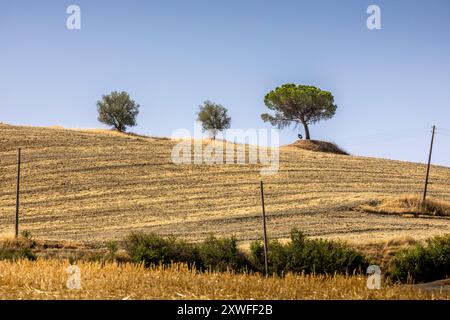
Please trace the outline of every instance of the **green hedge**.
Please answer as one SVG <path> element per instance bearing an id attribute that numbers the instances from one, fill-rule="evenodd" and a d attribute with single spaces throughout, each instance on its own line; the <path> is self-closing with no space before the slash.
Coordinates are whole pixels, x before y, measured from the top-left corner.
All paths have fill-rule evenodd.
<path id="1" fill-rule="evenodd" d="M 427 240 L 425 244 L 417 244 L 411 248 L 405 249 L 397 253 L 391 262 L 389 270 L 389 278 L 395 281 L 406 282 L 424 282 L 444 279 L 450 276 L 450 235 L 440 236 Z"/>
<path id="2" fill-rule="evenodd" d="M 249 263 L 245 255 L 237 248 L 237 241 L 234 237 L 230 238 L 217 238 L 211 235 L 202 243 L 198 245 L 201 262 L 203 268 L 219 271 L 233 270 L 237 272 L 247 271 Z"/>
<path id="3" fill-rule="evenodd" d="M 28 248 L 0 248 L 0 260 L 13 260 L 13 261 L 21 259 L 36 260 L 36 257 L 32 250 Z"/>
<path id="4" fill-rule="evenodd" d="M 167 265 L 173 262 L 177 262 L 186 263 L 192 266 L 197 266 L 201 265 L 201 262 L 198 250 L 196 246 L 175 238 L 174 237 L 164 238 L 155 234 L 133 233 L 125 239 L 125 248 L 134 262 L 144 262 L 145 266 L 163 264 Z"/>
<path id="5" fill-rule="evenodd" d="M 294 229 L 291 233 L 291 242 L 283 244 L 276 240 L 270 241 L 268 251 L 268 265 L 269 273 L 281 275 L 287 272 L 311 274 L 331 274 L 338 273 L 343 274 L 364 273 L 369 263 L 363 254 L 356 250 L 342 243 L 333 241 L 318 239 L 307 239 L 303 233 Z M 262 241 L 256 241 L 251 244 L 251 260 L 255 268 L 263 273 L 264 270 L 264 250 Z"/>
<path id="6" fill-rule="evenodd" d="M 228 270 L 243 271 L 249 265 L 244 254 L 238 250 L 236 238 L 217 238 L 213 236 L 208 237 L 204 242 L 198 244 L 190 243 L 172 237 L 164 238 L 155 234 L 133 233 L 125 241 L 125 247 L 134 262 L 144 262 L 145 266 L 162 264 L 166 265 L 179 262 L 184 263 L 201 270 L 206 270 L 223 271 Z"/>
<path id="7" fill-rule="evenodd" d="M 221 271 L 230 270 L 238 272 L 252 271 L 264 272 L 264 249 L 261 241 L 256 241 L 251 244 L 250 256 L 238 249 L 236 238 L 218 238 L 211 236 L 201 243 L 195 244 L 176 239 L 172 237 L 164 238 L 154 234 L 135 233 L 128 236 L 125 242 L 126 250 L 135 262 L 144 262 L 145 266 L 180 262 L 185 263 L 200 270 L 208 270 Z M 324 274 L 364 272 L 368 264 L 365 257 L 357 251 L 343 244 L 334 241 L 308 239 L 299 231 L 293 230 L 291 234 L 291 242 L 287 244 L 282 244 L 277 241 L 270 241 L 268 255 L 270 273 L 281 275 L 287 272 Z"/>

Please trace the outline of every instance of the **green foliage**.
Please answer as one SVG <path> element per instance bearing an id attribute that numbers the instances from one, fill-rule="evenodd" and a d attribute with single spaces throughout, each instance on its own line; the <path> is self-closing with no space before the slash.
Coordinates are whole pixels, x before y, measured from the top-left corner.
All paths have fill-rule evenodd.
<path id="1" fill-rule="evenodd" d="M 159 236 L 155 234 L 133 233 L 126 238 L 125 243 L 125 247 L 134 262 L 144 262 L 145 266 L 164 264 L 165 265 L 177 262 L 186 263 L 192 266 L 199 266 L 201 263 L 196 246 L 177 239 L 173 237 L 165 238 Z"/>
<path id="2" fill-rule="evenodd" d="M 0 260 L 11 260 L 15 261 L 21 259 L 36 260 L 36 256 L 30 248 L 0 248 Z"/>
<path id="3" fill-rule="evenodd" d="M 313 86 L 289 84 L 285 84 L 266 94 L 264 101 L 266 106 L 272 111 L 274 111 L 273 115 L 265 113 L 260 116 L 264 122 L 268 122 L 280 129 L 287 127 L 294 123 L 296 127 L 301 123 L 304 127 L 306 135 L 306 139 L 310 139 L 310 137 L 308 125 L 324 120 L 332 118 L 336 111 L 337 107 L 334 103 L 334 97 L 330 92 L 321 90 Z"/>
<path id="4" fill-rule="evenodd" d="M 241 271 L 246 270 L 248 264 L 246 258 L 243 253 L 238 250 L 237 241 L 234 237 L 230 238 L 217 238 L 211 235 L 203 243 L 199 245 L 199 252 L 203 267 L 217 271 L 224 271 L 228 270 Z"/>
<path id="5" fill-rule="evenodd" d="M 21 236 L 26 239 L 31 240 L 33 236 L 32 237 L 32 233 L 28 230 L 24 230 L 21 232 Z"/>
<path id="6" fill-rule="evenodd" d="M 295 229 L 291 233 L 291 241 L 286 244 L 282 244 L 276 240 L 269 242 L 268 255 L 269 273 L 281 275 L 287 272 L 302 273 L 308 274 L 312 273 L 317 274 L 332 274 L 336 273 L 347 274 L 364 271 L 368 264 L 366 258 L 359 252 L 343 244 L 337 242 L 319 239 L 307 239 L 303 233 Z M 256 241 L 251 244 L 251 260 L 256 268 L 262 272 L 264 271 L 264 260 L 263 245 L 261 241 Z"/>
<path id="7" fill-rule="evenodd" d="M 281 244 L 278 240 L 273 240 L 268 243 L 268 270 L 269 274 L 275 274 L 280 275 L 284 274 L 287 270 L 287 257 L 288 259 L 287 247 Z M 250 246 L 250 260 L 253 265 L 253 268 L 261 272 L 261 273 L 265 272 L 264 255 L 264 245 L 262 241 L 253 241 Z"/>
<path id="8" fill-rule="evenodd" d="M 108 252 L 107 254 L 108 258 L 114 259 L 117 253 L 118 249 L 118 245 L 117 241 L 108 241 L 106 244 L 107 250 L 108 248 Z"/>
<path id="9" fill-rule="evenodd" d="M 136 263 L 143 262 L 146 266 L 182 262 L 201 270 L 225 271 L 230 270 L 237 272 L 256 271 L 264 272 L 264 249 L 261 241 L 256 241 L 251 244 L 249 257 L 239 250 L 236 238 L 217 238 L 211 235 L 204 241 L 198 244 L 188 243 L 171 237 L 165 238 L 152 234 L 134 233 L 127 237 L 125 246 L 128 253 Z M 270 242 L 268 251 L 269 273 L 281 275 L 287 272 L 324 274 L 345 273 L 351 273 L 365 270 L 368 265 L 364 256 L 355 250 L 340 243 L 323 240 L 306 239 L 303 233 L 293 229 L 291 236 L 291 243 L 283 244 L 275 240 Z"/>
<path id="10" fill-rule="evenodd" d="M 117 130 L 121 132 L 125 132 L 127 127 L 132 126 L 136 126 L 136 118 L 139 112 L 139 105 L 132 100 L 127 92 L 117 92 L 115 91 L 110 94 L 101 96 L 103 100 L 97 101 L 98 119 L 101 122 L 114 127 Z"/>
<path id="11" fill-rule="evenodd" d="M 200 270 L 206 270 L 223 271 L 228 270 L 242 271 L 246 269 L 248 263 L 243 253 L 238 250 L 237 246 L 237 242 L 235 238 L 217 238 L 213 236 L 208 237 L 204 242 L 198 244 L 190 243 L 172 237 L 164 238 L 154 234 L 134 233 L 127 237 L 125 243 L 125 247 L 134 262 L 143 262 L 146 266 L 163 264 L 165 265 L 178 262 L 185 263 Z"/>
<path id="12" fill-rule="evenodd" d="M 217 134 L 217 133 L 226 129 L 230 128 L 231 122 L 231 117 L 228 116 L 228 110 L 220 104 L 216 104 L 210 101 L 205 101 L 200 107 L 197 120 L 202 123 L 202 127 L 204 131 L 209 131 L 213 136 L 214 140 Z"/>
<path id="13" fill-rule="evenodd" d="M 424 282 L 438 280 L 446 278 L 450 276 L 450 235 L 440 236 L 430 239 L 424 244 L 417 244 L 411 248 L 405 249 L 397 253 L 391 262 L 389 270 L 389 278 L 395 281 L 406 282 L 414 281 L 415 282 Z"/>

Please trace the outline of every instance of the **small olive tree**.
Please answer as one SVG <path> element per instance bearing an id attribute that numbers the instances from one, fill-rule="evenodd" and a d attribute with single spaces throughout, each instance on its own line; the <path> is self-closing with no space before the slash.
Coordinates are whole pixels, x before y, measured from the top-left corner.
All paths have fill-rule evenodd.
<path id="1" fill-rule="evenodd" d="M 117 130 L 121 132 L 126 132 L 127 127 L 136 126 L 136 118 L 139 112 L 139 104 L 132 100 L 127 92 L 119 92 L 115 91 L 107 95 L 103 95 L 101 100 L 97 101 L 98 120 L 103 123 L 112 126 Z"/>
<path id="2" fill-rule="evenodd" d="M 226 129 L 230 128 L 231 122 L 231 117 L 228 116 L 228 110 L 220 104 L 216 104 L 210 101 L 205 101 L 200 107 L 200 111 L 198 112 L 198 116 L 197 120 L 201 122 L 202 124 L 203 131 L 207 131 L 211 133 L 213 137 L 213 140 L 215 140 L 217 133 Z"/>

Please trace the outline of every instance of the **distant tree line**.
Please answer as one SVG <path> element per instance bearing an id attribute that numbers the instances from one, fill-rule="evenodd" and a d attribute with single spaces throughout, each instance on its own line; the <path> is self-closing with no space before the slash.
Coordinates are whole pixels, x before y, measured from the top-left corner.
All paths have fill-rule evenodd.
<path id="1" fill-rule="evenodd" d="M 265 106 L 273 113 L 263 113 L 261 116 L 262 120 L 280 129 L 294 125 L 294 127 L 303 126 L 305 139 L 309 140 L 311 137 L 309 126 L 322 120 L 326 120 L 332 118 L 336 111 L 337 107 L 334 102 L 334 98 L 331 92 L 322 90 L 313 86 L 305 85 L 285 84 L 267 93 L 264 99 Z M 112 127 L 121 132 L 125 132 L 128 127 L 132 127 L 138 125 L 136 121 L 140 106 L 133 100 L 127 92 L 119 92 L 115 91 L 101 97 L 103 98 L 97 102 L 98 120 L 103 123 Z M 200 107 L 197 117 L 197 121 L 201 122 L 203 131 L 210 133 L 212 139 L 216 139 L 217 134 L 222 131 L 230 128 L 231 124 L 231 118 L 228 114 L 228 109 L 219 104 L 206 100 Z"/>

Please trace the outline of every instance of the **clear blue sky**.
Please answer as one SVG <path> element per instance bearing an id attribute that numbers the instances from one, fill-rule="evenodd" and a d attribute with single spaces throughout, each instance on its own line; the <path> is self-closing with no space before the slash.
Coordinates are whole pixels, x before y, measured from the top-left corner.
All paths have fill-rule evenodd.
<path id="1" fill-rule="evenodd" d="M 447 130 L 436 136 L 434 163 L 450 166 L 450 1 L 363 0 L 329 1 L 248 0 L 196 1 L 100 1 L 74 0 L 35 1 L 1 0 L 0 8 L 0 121 L 13 124 L 83 128 L 104 127 L 96 121 L 96 102 L 103 94 L 115 90 L 127 90 L 142 107 L 137 126 L 133 132 L 167 137 L 177 128 L 191 129 L 200 103 L 207 98 L 228 107 L 235 128 L 269 128 L 260 119 L 260 114 L 266 111 L 263 101 L 264 95 L 273 88 L 287 82 L 314 85 L 333 92 L 338 107 L 336 117 L 311 128 L 312 138 L 334 141 L 353 154 L 422 162 L 426 161 L 432 124 Z M 71 4 L 80 5 L 82 13 L 81 30 L 71 31 L 66 28 L 66 8 Z M 367 8 L 371 3 L 381 6 L 382 30 L 368 30 L 366 26 Z M 296 139 L 296 129 L 286 129 L 281 134 L 281 143 L 289 143 Z"/>

